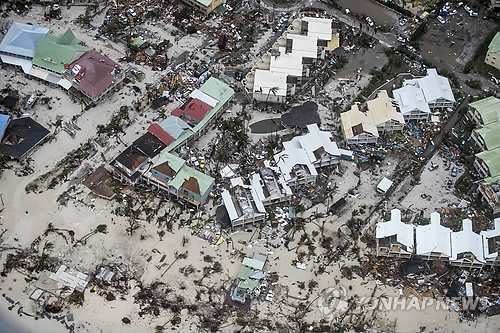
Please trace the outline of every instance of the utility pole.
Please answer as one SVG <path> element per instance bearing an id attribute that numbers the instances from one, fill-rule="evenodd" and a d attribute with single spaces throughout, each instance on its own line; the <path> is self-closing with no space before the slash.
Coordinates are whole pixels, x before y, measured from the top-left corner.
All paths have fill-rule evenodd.
<path id="1" fill-rule="evenodd" d="M 0 193 L 0 201 L 2 205 L 2 209 L 4 206 L 3 195 L 4 194 Z"/>

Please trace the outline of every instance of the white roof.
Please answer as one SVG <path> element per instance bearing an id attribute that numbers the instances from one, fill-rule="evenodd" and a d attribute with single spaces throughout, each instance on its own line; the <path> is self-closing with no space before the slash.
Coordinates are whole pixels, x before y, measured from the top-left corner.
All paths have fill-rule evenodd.
<path id="1" fill-rule="evenodd" d="M 442 76 L 438 75 L 437 70 L 433 68 L 429 68 L 427 71 L 427 76 L 418 79 L 408 80 L 408 84 L 412 84 L 416 83 L 422 91 L 427 103 L 432 103 L 439 99 L 444 99 L 449 101 L 456 102 L 450 85 L 448 79 Z"/>
<path id="2" fill-rule="evenodd" d="M 352 152 L 344 149 L 339 149 L 336 143 L 331 141 L 332 133 L 325 131 L 321 131 L 316 124 L 307 125 L 308 133 L 305 135 L 294 137 L 291 141 L 283 142 L 284 151 L 274 156 L 274 158 L 286 181 L 288 181 L 292 178 L 290 174 L 294 166 L 298 164 L 306 166 L 309 170 L 311 175 L 318 175 L 313 164 L 320 159 L 315 153 L 318 149 L 323 148 L 325 152 L 331 155 L 339 157 L 342 155 L 352 156 Z"/>
<path id="3" fill-rule="evenodd" d="M 288 147 L 285 147 L 285 150 L 278 154 L 274 156 L 274 158 L 284 178 L 287 182 L 293 179 L 292 170 L 297 165 L 302 165 L 307 168 L 310 174 L 316 176 L 317 174 L 316 168 L 314 167 L 305 151 L 303 149 L 292 146 Z"/>
<path id="4" fill-rule="evenodd" d="M 211 106 L 211 107 L 215 107 L 218 102 L 218 100 L 206 94 L 198 89 L 196 89 L 192 91 L 189 96 L 190 97 L 194 99 L 198 99 L 207 104 Z"/>
<path id="5" fill-rule="evenodd" d="M 495 259 L 499 254 L 497 250 L 499 249 L 496 249 L 490 253 L 488 243 L 490 238 L 496 237 L 500 237 L 500 218 L 496 218 L 494 221 L 494 228 L 491 230 L 481 231 L 480 235 L 483 237 L 483 247 L 486 260 L 487 259 Z"/>
<path id="6" fill-rule="evenodd" d="M 412 85 L 406 85 L 406 82 L 403 87 L 393 91 L 394 98 L 398 103 L 401 113 L 408 114 L 416 110 L 427 113 L 431 113 L 428 105 L 421 90 L 417 87 Z"/>
<path id="7" fill-rule="evenodd" d="M 298 35 L 287 33 L 287 39 L 293 40 L 292 45 L 292 53 L 299 56 L 303 57 L 317 59 L 317 42 L 318 38 L 316 37 L 302 35 Z"/>
<path id="8" fill-rule="evenodd" d="M 461 253 L 470 252 L 475 256 L 477 262 L 484 262 L 483 245 L 483 241 L 482 237 L 478 234 L 472 231 L 472 221 L 469 219 L 464 219 L 462 222 L 462 230 L 458 232 L 451 232 L 451 254 L 450 260 L 457 261 L 457 255 Z"/>
<path id="9" fill-rule="evenodd" d="M 271 72 L 287 74 L 288 75 L 300 77 L 302 76 L 303 69 L 302 58 L 300 55 L 293 53 L 286 54 L 286 47 L 279 47 L 280 55 L 278 56 L 271 56 L 270 67 Z"/>
<path id="10" fill-rule="evenodd" d="M 58 84 L 61 79 L 61 76 L 52 72 L 46 70 L 38 67 L 32 67 L 32 68 L 29 74 L 33 76 L 46 81 L 54 84 Z"/>
<path id="11" fill-rule="evenodd" d="M 227 190 L 222 191 L 222 196 L 224 204 L 228 212 L 229 216 L 232 221 L 244 215 L 261 214 L 265 214 L 266 212 L 265 208 L 260 199 L 255 189 L 251 185 L 246 185 L 241 177 L 238 177 L 230 179 L 231 188 L 238 186 L 242 187 L 245 191 L 249 191 L 246 194 L 250 193 L 251 199 L 256 207 L 256 212 L 251 204 L 248 200 L 249 198 L 244 195 L 239 198 L 233 197 L 231 193 Z M 236 201 L 240 206 L 240 210 L 242 211 L 242 215 L 239 215 L 235 206 Z"/>
<path id="12" fill-rule="evenodd" d="M 276 88 L 276 96 L 287 96 L 287 75 L 282 73 L 278 73 L 262 70 L 257 69 L 255 72 L 254 83 L 254 92 L 261 92 L 262 94 L 266 94 L 275 95 L 270 89 Z"/>
<path id="13" fill-rule="evenodd" d="M 376 228 L 376 238 L 379 239 L 396 235 L 397 242 L 406 246 L 408 253 L 412 251 L 414 247 L 413 226 L 409 224 L 403 223 L 401 220 L 401 212 L 397 209 L 392 209 L 391 212 L 391 220 L 387 222 L 381 222 L 377 223 Z"/>
<path id="14" fill-rule="evenodd" d="M 451 230 L 445 227 L 440 224 L 440 214 L 434 211 L 431 215 L 430 225 L 421 225 L 416 227 L 416 254 L 424 256 L 429 255 L 433 252 L 437 252 L 450 257 L 451 255 Z"/>
<path id="15" fill-rule="evenodd" d="M 379 189 L 385 192 L 392 186 L 393 182 L 387 178 L 385 176 L 377 186 L 377 189 Z"/>
<path id="16" fill-rule="evenodd" d="M 293 145 L 295 147 L 304 149 L 306 153 L 309 158 L 310 162 L 314 162 L 319 159 L 313 154 L 319 148 L 323 147 L 326 152 L 331 155 L 340 157 L 341 153 L 336 143 L 331 140 L 332 134 L 326 131 L 322 131 L 318 128 L 317 124 L 307 124 L 308 133 L 305 135 L 295 137 L 290 141 L 283 143 L 284 147 Z"/>
<path id="17" fill-rule="evenodd" d="M 220 172 L 222 178 L 230 178 L 235 176 L 235 174 L 231 168 L 229 167 L 231 166 L 225 166 Z"/>
<path id="18" fill-rule="evenodd" d="M 32 68 L 32 61 L 30 60 L 15 57 L 1 54 L 0 57 L 3 63 L 5 63 L 22 67 L 24 73 L 29 74 Z"/>
<path id="19" fill-rule="evenodd" d="M 222 197 L 224 204 L 225 207 L 231 220 L 231 221 L 235 220 L 239 217 L 231 197 L 231 195 L 228 190 L 225 189 L 222 193 Z"/>
<path id="20" fill-rule="evenodd" d="M 308 22 L 308 36 L 317 37 L 318 39 L 330 41 L 332 37 L 332 19 L 321 18 L 311 17 L 303 17 L 302 20 Z"/>

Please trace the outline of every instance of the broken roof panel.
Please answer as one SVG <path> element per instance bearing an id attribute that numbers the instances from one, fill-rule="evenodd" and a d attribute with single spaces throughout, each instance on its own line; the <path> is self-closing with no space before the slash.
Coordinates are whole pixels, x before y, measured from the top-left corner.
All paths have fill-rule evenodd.
<path id="1" fill-rule="evenodd" d="M 37 25 L 32 25 L 14 22 L 9 29 L 0 43 L 0 53 L 4 53 L 24 57 L 32 58 L 35 53 L 36 44 L 39 39 L 44 37 L 49 31 L 49 29 L 41 27 Z"/>
<path id="2" fill-rule="evenodd" d="M 377 128 L 373 123 L 373 120 L 371 119 L 364 113 L 359 110 L 359 104 L 353 104 L 350 110 L 346 112 L 341 113 L 341 121 L 345 139 L 347 140 L 356 136 L 362 133 L 367 133 L 374 136 L 378 138 L 379 136 Z"/>
<path id="3" fill-rule="evenodd" d="M 170 181 L 169 184 L 178 190 L 182 187 L 186 187 L 185 182 L 191 180 L 196 180 L 197 184 L 197 189 L 199 189 L 199 193 L 195 190 L 189 189 L 193 192 L 203 196 L 213 183 L 214 183 L 215 179 L 193 168 L 189 167 L 184 164 L 176 175 L 175 178 Z"/>

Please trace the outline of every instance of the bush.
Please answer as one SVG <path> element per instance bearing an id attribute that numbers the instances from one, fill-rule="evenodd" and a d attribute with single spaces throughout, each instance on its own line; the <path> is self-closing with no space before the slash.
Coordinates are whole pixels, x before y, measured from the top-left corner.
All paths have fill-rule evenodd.
<path id="1" fill-rule="evenodd" d="M 481 88 L 481 82 L 478 80 L 470 79 L 465 82 L 469 87 L 480 90 Z"/>

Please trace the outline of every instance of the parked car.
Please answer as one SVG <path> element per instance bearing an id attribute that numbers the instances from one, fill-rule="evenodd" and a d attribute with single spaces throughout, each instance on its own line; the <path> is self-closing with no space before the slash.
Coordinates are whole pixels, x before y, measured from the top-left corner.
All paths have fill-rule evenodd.
<path id="1" fill-rule="evenodd" d="M 402 26 L 403 26 L 407 23 L 407 19 L 403 18 L 404 19 L 401 19 L 399 23 L 401 27 Z"/>
<path id="2" fill-rule="evenodd" d="M 455 167 L 453 167 L 451 172 L 451 176 L 454 177 L 458 176 L 457 175 L 457 168 Z"/>
<path id="3" fill-rule="evenodd" d="M 428 169 L 431 171 L 432 171 L 436 170 L 439 166 L 438 164 L 434 163 L 431 161 L 431 167 L 430 165 Z"/>
<path id="4" fill-rule="evenodd" d="M 442 24 L 445 24 L 446 22 L 446 20 L 441 16 L 437 16 L 437 20 Z"/>
<path id="5" fill-rule="evenodd" d="M 366 22 L 367 22 L 369 26 L 374 26 L 374 23 L 370 17 L 366 17 Z"/>
<path id="6" fill-rule="evenodd" d="M 406 41 L 406 39 L 404 37 L 400 36 L 398 36 L 397 40 L 402 43 L 405 43 Z"/>

